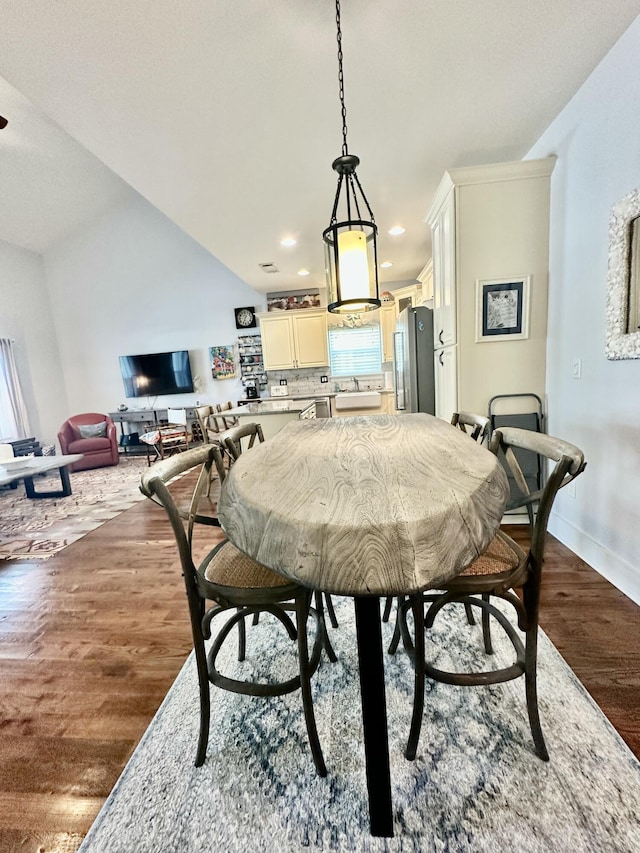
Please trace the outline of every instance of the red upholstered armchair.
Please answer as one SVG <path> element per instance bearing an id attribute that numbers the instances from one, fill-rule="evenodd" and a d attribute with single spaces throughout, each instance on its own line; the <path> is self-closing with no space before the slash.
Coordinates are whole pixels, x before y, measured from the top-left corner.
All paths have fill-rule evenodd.
<path id="1" fill-rule="evenodd" d="M 118 444 L 115 425 L 108 415 L 97 413 L 86 413 L 73 416 L 64 423 L 58 433 L 58 440 L 63 454 L 71 454 L 80 453 L 84 454 L 84 458 L 69 466 L 69 470 L 74 471 L 116 465 L 119 461 Z"/>

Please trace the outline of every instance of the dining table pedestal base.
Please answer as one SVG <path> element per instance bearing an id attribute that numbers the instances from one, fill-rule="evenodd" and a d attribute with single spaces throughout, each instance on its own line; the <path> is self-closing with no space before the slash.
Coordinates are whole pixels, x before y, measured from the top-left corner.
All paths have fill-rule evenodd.
<path id="1" fill-rule="evenodd" d="M 370 829 L 372 836 L 393 837 L 393 824 L 384 669 L 380 607 L 380 599 L 375 596 L 356 596 L 354 600 L 358 651 L 367 786 L 369 798 Z"/>

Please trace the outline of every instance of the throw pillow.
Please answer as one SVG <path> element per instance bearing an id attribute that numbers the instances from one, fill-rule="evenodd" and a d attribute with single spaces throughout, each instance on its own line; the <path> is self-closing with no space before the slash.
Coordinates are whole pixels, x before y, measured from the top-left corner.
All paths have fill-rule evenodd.
<path id="1" fill-rule="evenodd" d="M 101 422 L 97 424 L 77 425 L 81 438 L 106 437 L 106 422 Z"/>

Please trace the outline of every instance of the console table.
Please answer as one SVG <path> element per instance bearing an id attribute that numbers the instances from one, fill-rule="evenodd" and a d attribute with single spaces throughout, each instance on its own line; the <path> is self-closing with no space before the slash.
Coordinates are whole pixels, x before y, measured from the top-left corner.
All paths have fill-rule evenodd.
<path id="1" fill-rule="evenodd" d="M 138 426 L 141 432 L 150 431 L 167 420 L 167 408 L 159 409 L 149 408 L 145 409 L 128 409 L 124 411 L 110 412 L 109 416 L 114 423 L 119 424 L 121 429 L 120 446 L 126 454 L 134 448 L 142 448 L 146 453 L 146 445 L 132 444 L 127 443 L 126 437 L 132 433 L 131 425 Z M 188 425 L 193 433 L 194 423 L 199 429 L 196 409 L 192 407 L 178 407 L 185 408 Z"/>

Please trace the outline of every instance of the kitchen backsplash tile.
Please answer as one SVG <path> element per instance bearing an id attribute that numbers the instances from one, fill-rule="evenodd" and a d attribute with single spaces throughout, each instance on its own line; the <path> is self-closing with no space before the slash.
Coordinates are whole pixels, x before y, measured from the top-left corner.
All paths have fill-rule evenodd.
<path id="1" fill-rule="evenodd" d="M 349 377 L 332 377 L 327 368 L 310 368 L 297 370 L 267 371 L 267 386 L 261 396 L 269 396 L 269 387 L 273 385 L 279 385 L 281 380 L 286 380 L 288 395 L 293 396 L 307 395 L 311 396 L 321 396 L 334 393 L 338 390 L 355 391 L 353 379 Z M 365 375 L 357 376 L 360 390 L 378 389 L 384 387 L 384 378 L 382 374 Z M 322 384 L 321 377 L 328 376 L 328 382 Z"/>

